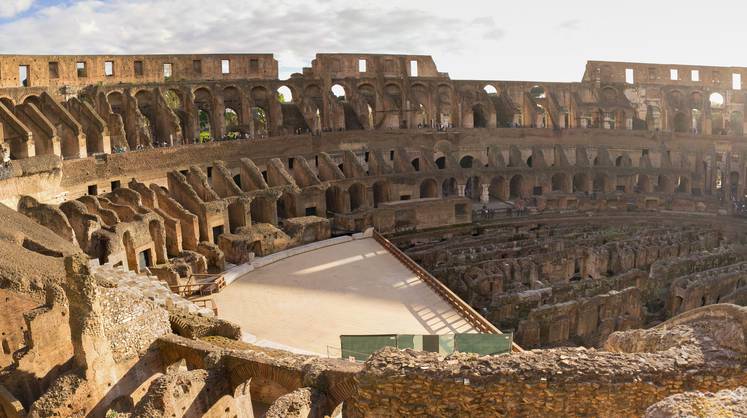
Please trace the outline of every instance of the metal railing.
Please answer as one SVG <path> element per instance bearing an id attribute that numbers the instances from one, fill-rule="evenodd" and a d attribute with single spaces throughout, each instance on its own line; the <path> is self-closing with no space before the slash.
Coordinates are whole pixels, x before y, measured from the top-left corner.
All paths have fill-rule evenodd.
<path id="1" fill-rule="evenodd" d="M 480 332 L 492 334 L 502 334 L 502 332 L 449 289 L 422 267 L 414 261 L 386 238 L 377 231 L 374 230 L 373 235 L 374 239 L 400 262 L 411 271 L 445 301 L 450 305 L 472 326 Z M 512 346 L 512 351 L 517 352 L 524 351 L 514 342 Z"/>

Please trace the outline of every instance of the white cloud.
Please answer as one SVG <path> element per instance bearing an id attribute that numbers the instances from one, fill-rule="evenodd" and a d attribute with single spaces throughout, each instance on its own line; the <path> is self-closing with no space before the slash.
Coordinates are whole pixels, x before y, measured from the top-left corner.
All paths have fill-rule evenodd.
<path id="1" fill-rule="evenodd" d="M 493 41 L 499 40 L 505 33 L 489 18 L 478 19 L 440 14 L 427 9 L 402 6 L 381 7 L 355 1 L 333 0 L 302 1 L 298 0 L 276 0 L 269 8 L 267 3 L 242 0 L 211 1 L 195 0 L 83 0 L 76 2 L 42 8 L 34 14 L 0 26 L 0 52 L 50 54 L 77 53 L 162 53 L 213 52 L 275 52 L 281 67 L 299 69 L 309 65 L 316 52 L 428 53 L 440 52 L 467 53 L 462 44 L 464 37 L 480 39 L 487 35 Z"/>
<path id="2" fill-rule="evenodd" d="M 3 0 L 0 3 L 0 18 L 10 18 L 15 16 L 22 12 L 27 11 L 31 6 L 34 0 Z"/>

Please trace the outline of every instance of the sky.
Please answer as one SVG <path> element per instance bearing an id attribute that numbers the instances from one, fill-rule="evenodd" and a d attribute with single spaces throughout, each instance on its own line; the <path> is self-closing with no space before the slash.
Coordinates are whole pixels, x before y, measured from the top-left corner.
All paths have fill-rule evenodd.
<path id="1" fill-rule="evenodd" d="M 580 81 L 587 60 L 601 60 L 747 67 L 747 54 L 739 54 L 741 41 L 747 38 L 747 26 L 743 21 L 747 6 L 745 2 L 715 2 L 711 4 L 692 0 L 623 0 L 619 1 L 553 0 L 514 1 L 502 0 L 208 0 L 0 0 L 0 54 L 120 54 L 171 53 L 274 53 L 279 63 L 281 80 L 309 65 L 317 52 L 420 54 L 432 55 L 439 70 L 455 79 L 533 80 L 540 81 Z"/>

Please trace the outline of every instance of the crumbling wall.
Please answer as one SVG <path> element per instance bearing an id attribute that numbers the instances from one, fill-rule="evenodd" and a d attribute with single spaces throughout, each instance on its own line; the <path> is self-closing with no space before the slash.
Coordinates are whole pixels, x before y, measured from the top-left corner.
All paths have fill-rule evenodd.
<path id="1" fill-rule="evenodd" d="M 650 330 L 639 330 L 614 333 L 605 348 L 614 352 L 580 348 L 537 350 L 506 355 L 480 357 L 476 355 L 456 353 L 441 360 L 437 354 L 387 348 L 376 353 L 366 362 L 363 370 L 356 378 L 358 390 L 345 404 L 345 417 L 385 416 L 596 416 L 603 417 L 640 416 L 652 404 L 670 395 L 690 390 L 712 391 L 743 386 L 747 381 L 744 365 L 747 360 L 747 309 L 729 305 L 715 305 L 685 314 Z"/>
<path id="2" fill-rule="evenodd" d="M 141 299 L 132 293 L 118 287 L 101 287 L 101 314 L 106 338 L 109 342 L 114 361 L 118 363 L 139 358 L 149 348 L 155 336 L 165 335 L 171 331 L 168 313 L 154 302 Z"/>

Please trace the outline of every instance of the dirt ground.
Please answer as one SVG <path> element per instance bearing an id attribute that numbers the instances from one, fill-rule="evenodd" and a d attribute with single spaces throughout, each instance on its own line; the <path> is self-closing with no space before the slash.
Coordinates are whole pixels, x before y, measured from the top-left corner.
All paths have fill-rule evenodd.
<path id="1" fill-rule="evenodd" d="M 373 239 L 364 239 L 332 246 L 288 258 L 247 274 L 237 280 L 215 297 L 221 317 L 238 323 L 244 332 L 256 336 L 258 345 L 280 344 L 309 352 L 336 357 L 340 355 L 340 334 L 444 334 L 475 331 L 466 321 L 423 282 L 416 277 Z"/>

